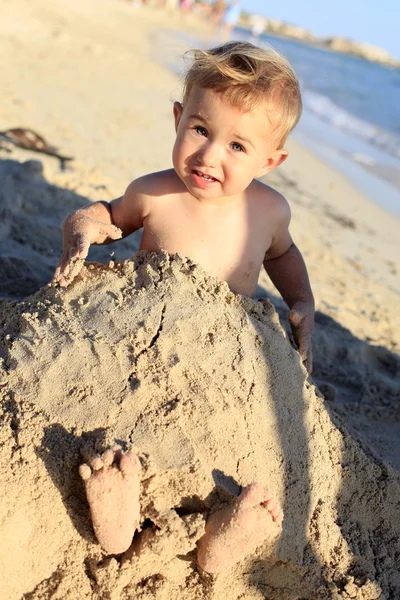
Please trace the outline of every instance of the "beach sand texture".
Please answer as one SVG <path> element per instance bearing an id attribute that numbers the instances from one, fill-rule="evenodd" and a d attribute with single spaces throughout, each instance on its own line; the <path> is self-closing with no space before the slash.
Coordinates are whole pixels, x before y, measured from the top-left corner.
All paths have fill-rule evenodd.
<path id="1" fill-rule="evenodd" d="M 28 301 L 4 308 L 0 318 L 6 329 L 2 349 L 8 369 L 1 384 L 7 410 L 1 453 L 3 490 L 8 490 L 1 502 L 2 540 L 2 589 L 12 599 L 34 589 L 32 597 L 161 598 L 337 598 L 348 589 L 349 597 L 380 598 L 398 588 L 399 521 L 397 517 L 400 478 L 392 471 L 368 458 L 351 438 L 332 424 L 322 399 L 317 397 L 296 354 L 286 339 L 270 301 L 256 302 L 232 294 L 226 284 L 210 277 L 186 258 L 140 254 L 121 265 L 91 266 L 68 291 L 49 288 L 39 292 Z M 91 531 L 82 485 L 76 473 L 80 461 L 107 447 L 116 439 L 138 448 L 143 460 L 141 505 L 143 522 L 149 518 L 158 529 L 156 538 L 138 559 L 103 557 Z M 283 533 L 276 544 L 268 542 L 253 555 L 214 581 L 202 580 L 195 567 L 195 542 L 202 535 L 206 511 L 217 509 L 243 486 L 256 480 L 272 489 L 283 505 L 285 516 Z"/>
<path id="2" fill-rule="evenodd" d="M 118 197 L 132 178 L 168 166 L 174 137 L 171 99 L 179 98 L 179 80 L 157 61 L 157 52 L 176 61 L 185 43 L 176 36 L 183 26 L 179 19 L 154 10 L 139 10 L 129 4 L 96 0 L 61 2 L 19 0 L 3 6 L 0 33 L 4 96 L 0 112 L 0 130 L 18 126 L 32 127 L 75 159 L 64 172 L 56 159 L 13 148 L 0 140 L 0 298 L 1 422 L 0 443 L 0 596 L 8 599 L 155 598 L 159 599 L 354 598 L 400 598 L 399 502 L 400 439 L 398 222 L 360 194 L 344 178 L 292 141 L 289 161 L 266 179 L 289 199 L 293 214 L 292 232 L 306 259 L 317 300 L 314 388 L 278 321 L 288 313 L 265 274 L 260 276 L 258 296 L 271 299 L 254 302 L 237 296 L 184 257 L 140 255 L 119 266 L 138 249 L 138 234 L 114 245 L 93 250 L 91 257 L 109 264 L 90 264 L 67 291 L 45 286 L 51 277 L 61 249 L 60 223 L 66 214 L 90 201 Z M 116 439 L 138 450 L 142 464 L 142 525 L 156 524 L 158 533 L 140 558 L 104 556 L 93 535 L 77 465 Z M 244 486 L 256 480 L 270 488 L 283 505 L 285 516 L 283 536 L 215 580 L 200 575 L 195 568 L 195 543 L 204 530 L 205 515 L 223 505 Z M 205 27 L 190 19 L 184 26 L 186 35 L 206 35 Z"/>

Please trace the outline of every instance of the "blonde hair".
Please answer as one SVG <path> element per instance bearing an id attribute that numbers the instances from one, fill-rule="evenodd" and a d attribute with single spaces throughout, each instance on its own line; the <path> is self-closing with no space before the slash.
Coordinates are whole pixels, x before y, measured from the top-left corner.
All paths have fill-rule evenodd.
<path id="1" fill-rule="evenodd" d="M 196 86 L 201 88 L 210 89 L 222 94 L 233 105 L 246 111 L 250 111 L 263 101 L 267 101 L 268 108 L 272 109 L 271 122 L 277 122 L 276 135 L 280 147 L 299 121 L 302 110 L 302 104 L 298 80 L 288 61 L 272 48 L 263 49 L 246 42 L 231 42 L 208 50 L 193 49 L 186 54 L 192 57 L 192 63 L 185 76 L 183 87 L 183 103 L 186 103 L 192 90 Z"/>

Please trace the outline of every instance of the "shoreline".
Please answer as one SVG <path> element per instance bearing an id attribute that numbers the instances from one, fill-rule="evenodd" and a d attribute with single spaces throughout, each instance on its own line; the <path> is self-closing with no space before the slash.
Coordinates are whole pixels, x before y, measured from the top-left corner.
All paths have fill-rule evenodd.
<path id="1" fill-rule="evenodd" d="M 288 311 L 265 272 L 261 272 L 255 301 L 236 295 L 185 257 L 138 253 L 141 230 L 114 244 L 92 248 L 87 266 L 69 288 L 48 286 L 62 250 L 61 224 L 66 215 L 89 202 L 118 198 L 133 178 L 171 166 L 171 150 L 175 137 L 172 107 L 180 93 L 179 78 L 156 57 L 161 46 L 166 63 L 178 60 L 188 38 L 206 36 L 208 29 L 152 10 L 110 0 L 18 0 L 5 7 L 0 33 L 4 96 L 0 114 L 0 129 L 30 127 L 75 160 L 63 169 L 56 158 L 12 147 L 0 149 L 0 315 L 3 325 L 0 341 L 0 390 L 2 415 L 0 531 L 2 538 L 2 588 L 9 599 L 97 600 L 105 597 L 194 600 L 208 594 L 212 600 L 258 600 L 267 593 L 271 600 L 281 600 L 282 594 L 315 599 L 346 594 L 372 600 L 400 589 L 395 560 L 398 555 L 399 524 L 393 500 L 400 489 L 400 438 L 399 241 L 397 220 L 367 197 L 343 175 L 293 138 L 288 141 L 289 159 L 263 179 L 287 198 L 292 210 L 291 232 L 305 259 L 315 295 L 314 370 L 309 378 L 285 335 Z M 137 447 L 143 460 L 142 525 L 157 525 L 156 540 L 141 557 L 105 555 L 95 540 L 78 468 L 88 453 L 99 453 L 116 440 Z M 277 492 L 287 519 L 275 562 L 263 547 L 210 584 L 195 567 L 195 552 L 208 504 L 232 501 L 232 487 L 259 481 Z"/>
<path id="2" fill-rule="evenodd" d="M 396 219 L 400 219 L 400 182 L 397 169 L 388 166 L 372 159 L 363 152 L 356 152 L 354 148 L 346 150 L 346 136 L 341 132 L 334 132 L 323 123 L 313 124 L 311 115 L 303 115 L 302 119 L 293 133 L 293 138 L 348 179 L 354 186 L 369 199 Z M 347 146 L 355 146 L 354 141 Z M 344 141 L 338 143 L 341 137 Z"/>
<path id="3" fill-rule="evenodd" d="M 2 157 L 40 160 L 45 168 L 45 176 L 57 185 L 71 187 L 89 199 L 112 199 L 122 194 L 131 180 L 148 172 L 171 167 L 171 150 L 174 139 L 172 104 L 180 95 L 179 79 L 166 63 L 179 60 L 190 39 L 209 39 L 213 32 L 203 23 L 200 28 L 192 21 L 183 22 L 177 17 L 152 9 L 133 7 L 124 3 L 105 0 L 95 5 L 100 9 L 93 23 L 89 3 L 83 12 L 76 0 L 68 8 L 42 0 L 30 3 L 26 0 L 19 0 L 18 7 L 9 7 L 8 21 L 12 22 L 23 8 L 26 12 L 26 30 L 20 25 L 20 30 L 7 38 L 7 18 L 0 27 L 5 48 L 13 51 L 3 63 L 5 97 L 0 118 L 0 128 L 26 126 L 36 130 L 65 154 L 75 156 L 69 170 L 61 171 L 55 159 L 27 151 L 13 149 L 11 154 L 2 151 Z M 292 192 L 298 187 L 301 196 L 313 194 L 320 197 L 331 213 L 339 211 L 343 215 L 342 222 L 349 218 L 361 226 L 352 230 L 354 239 L 341 235 L 331 241 L 332 249 L 355 263 L 359 263 L 378 280 L 397 292 L 400 288 L 395 271 L 399 256 L 396 229 L 399 221 L 354 186 L 349 179 L 313 152 L 298 144 L 295 135 L 289 139 L 290 158 L 266 180 L 273 185 L 289 177 L 296 185 L 283 185 L 282 191 L 296 207 L 296 194 Z M 126 19 L 126 28 L 136 26 L 135 39 L 118 41 L 110 27 L 120 24 L 120 18 Z M 374 253 L 368 248 L 370 231 L 379 241 Z M 47 88 L 47 111 L 42 111 L 42 91 Z M 51 54 L 43 58 L 48 44 L 53 48 Z M 158 57 L 160 47 L 164 49 L 162 65 Z M 105 14 L 110 21 L 105 28 L 102 19 Z M 36 32 L 42 29 L 42 36 L 38 42 Z M 137 70 L 141 77 L 129 76 Z M 81 65 L 78 71 L 75 66 L 79 58 Z M 108 54 L 107 45 L 114 50 Z"/>
<path id="4" fill-rule="evenodd" d="M 272 20 L 274 27 L 268 27 L 269 18 L 260 16 L 266 22 L 266 26 L 262 34 L 277 38 L 285 39 L 309 46 L 320 50 L 337 54 L 343 54 L 359 60 L 379 65 L 395 71 L 400 69 L 400 60 L 390 54 L 384 49 L 380 47 L 366 43 L 336 35 L 324 37 L 318 37 L 301 26 L 292 25 L 284 21 Z M 243 21 L 237 25 L 249 35 L 252 35 L 252 28 L 247 26 Z"/>
<path id="5" fill-rule="evenodd" d="M 400 219 L 400 183 L 396 160 L 389 155 L 383 154 L 378 148 L 368 147 L 361 140 L 350 137 L 347 133 L 328 124 L 314 116 L 305 105 L 302 116 L 299 123 L 289 137 L 307 148 L 326 163 L 346 177 L 356 188 L 371 200 L 393 216 Z M 217 37 L 197 37 L 178 30 L 169 30 L 154 35 L 155 46 L 152 50 L 152 55 L 155 61 L 166 68 L 175 75 L 179 76 L 183 65 L 181 54 L 191 47 L 206 47 L 216 45 L 220 42 Z M 238 29 L 239 35 L 234 39 L 242 39 L 243 30 Z M 249 35 L 243 39 L 249 40 Z"/>
<path id="6" fill-rule="evenodd" d="M 207 27 L 199 33 L 190 22 L 183 27 L 183 42 L 177 43 L 177 33 L 182 30 L 180 21 L 148 9 L 132 10 L 131 6 L 106 0 L 99 4 L 93 0 L 86 5 L 86 15 L 76 0 L 66 8 L 41 0 L 18 0 L 30 13 L 30 26 L 51 27 L 38 43 L 36 34 L 30 37 L 22 30 L 23 42 L 14 37 L 8 42 L 15 49 L 5 74 L 5 88 L 9 90 L 0 119 L 0 127 L 23 125 L 36 129 L 65 153 L 77 158 L 64 172 L 55 158 L 18 149 L 0 152 L 4 181 L 3 200 L 9 208 L 0 248 L 2 287 L 16 297 L 34 292 L 50 280 L 61 250 L 61 222 L 68 213 L 91 201 L 112 199 L 121 195 L 131 180 L 148 172 L 169 168 L 174 137 L 172 102 L 180 93 L 179 81 L 173 73 L 154 59 L 154 50 L 161 41 L 168 56 L 180 56 L 188 36 L 207 35 Z M 291 234 L 305 257 L 314 291 L 317 310 L 345 327 L 361 340 L 387 348 L 396 355 L 400 354 L 398 302 L 400 294 L 398 220 L 355 187 L 346 177 L 293 138 L 288 141 L 289 159 L 264 180 L 288 199 L 292 212 Z M 88 260 L 121 261 L 132 256 L 139 246 L 137 234 L 117 244 L 92 250 Z M 135 39 L 120 43 L 113 32 L 102 20 L 106 15 L 111 24 L 132 18 L 125 26 L 137 28 Z M 20 170 L 8 161 L 30 161 L 22 170 L 35 179 L 36 192 L 28 193 L 13 179 Z M 281 306 L 272 283 L 262 271 L 259 281 L 259 291 L 276 299 L 276 307 Z M 44 116 L 40 102 L 43 87 L 48 86 L 48 110 Z M 52 52 L 43 63 L 44 50 L 51 42 Z M 97 22 L 93 24 L 90 7 L 96 7 Z M 141 75 L 130 78 L 125 75 L 127 68 Z M 107 39 L 114 52 L 105 52 Z M 15 118 L 23 109 L 23 123 Z M 82 60 L 78 72 L 75 66 L 79 56 Z M 54 23 L 59 29 L 54 43 Z M 21 243 L 18 222 L 25 238 Z M 60 13 L 65 21 L 60 26 Z M 93 96 L 102 100 L 93 102 Z"/>
<path id="7" fill-rule="evenodd" d="M 358 114 L 349 108 L 337 103 L 333 96 L 325 93 L 314 86 L 311 78 L 303 87 L 303 115 L 292 135 L 319 156 L 323 155 L 326 162 L 343 173 L 361 190 L 371 199 L 382 206 L 396 217 L 400 218 L 400 181 L 398 173 L 400 168 L 399 139 L 381 124 Z M 287 57 L 302 80 L 301 72 L 307 60 L 314 61 L 317 55 L 312 54 L 298 61 L 294 54 L 295 47 L 308 47 L 302 41 L 273 36 L 267 32 L 257 40 L 261 45 L 270 43 Z M 240 28 L 235 29 L 235 38 L 251 40 L 251 36 Z M 316 69 L 322 68 L 317 60 Z M 319 53 L 321 48 L 314 48 Z M 351 56 L 351 61 L 358 60 Z M 383 68 L 377 64 L 377 69 Z"/>

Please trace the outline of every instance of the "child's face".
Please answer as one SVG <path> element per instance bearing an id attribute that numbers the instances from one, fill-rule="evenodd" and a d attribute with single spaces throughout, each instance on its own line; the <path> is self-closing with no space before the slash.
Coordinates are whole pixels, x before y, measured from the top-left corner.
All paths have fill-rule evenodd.
<path id="1" fill-rule="evenodd" d="M 173 162 L 175 170 L 193 196 L 203 200 L 231 197 L 241 193 L 247 188 L 255 177 L 259 177 L 280 164 L 287 157 L 287 151 L 283 149 L 276 150 L 277 141 L 273 136 L 274 126 L 268 121 L 266 106 L 260 105 L 250 112 L 245 112 L 232 105 L 219 94 L 212 90 L 195 87 L 191 92 L 188 101 L 184 107 L 179 103 L 175 103 L 174 112 L 177 135 L 173 151 Z"/>

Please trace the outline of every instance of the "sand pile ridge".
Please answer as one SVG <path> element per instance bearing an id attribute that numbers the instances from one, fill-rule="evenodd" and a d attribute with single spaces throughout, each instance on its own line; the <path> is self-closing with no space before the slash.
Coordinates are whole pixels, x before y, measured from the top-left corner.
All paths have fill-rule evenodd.
<path id="1" fill-rule="evenodd" d="M 400 594 L 398 505 L 400 482 L 396 473 L 366 455 L 344 430 L 334 425 L 284 334 L 272 305 L 267 301 L 257 302 L 233 295 L 225 284 L 206 275 L 197 265 L 177 255 L 138 253 L 133 260 L 107 266 L 88 263 L 79 279 L 67 290 L 47 286 L 22 303 L 3 303 L 0 313 L 1 398 L 0 463 L 2 481 L 0 509 L 1 563 L 0 588 L 8 599 L 165 598 L 195 599 L 322 598 L 395 598 Z M 142 526 L 157 526 L 157 535 L 139 559 L 129 553 L 121 557 L 105 556 L 95 541 L 77 465 L 115 440 L 138 450 L 142 465 Z M 285 514 L 283 533 L 272 553 L 267 545 L 228 572 L 212 580 L 200 576 L 195 567 L 195 546 L 204 529 L 205 517 L 254 480 L 272 489 L 282 504 Z"/>

